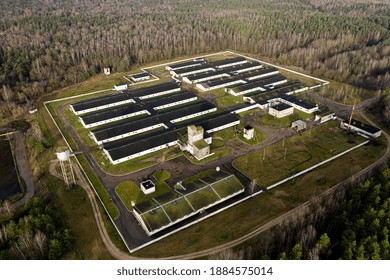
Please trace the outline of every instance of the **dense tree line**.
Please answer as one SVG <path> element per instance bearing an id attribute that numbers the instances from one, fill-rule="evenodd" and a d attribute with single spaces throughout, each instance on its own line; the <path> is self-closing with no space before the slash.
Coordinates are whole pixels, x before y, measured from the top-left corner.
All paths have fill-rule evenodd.
<path id="1" fill-rule="evenodd" d="M 73 236 L 70 230 L 64 224 L 64 219 L 56 209 L 52 202 L 46 201 L 45 202 L 38 198 L 28 201 L 23 209 L 15 210 L 8 202 L 4 202 L 3 211 L 0 215 L 0 259 L 58 259 L 71 249 L 73 248 Z"/>
<path id="2" fill-rule="evenodd" d="M 15 108 L 34 100 L 46 92 L 84 80 L 100 72 L 103 66 L 112 66 L 114 71 L 125 71 L 136 65 L 174 57 L 230 49 L 255 54 L 281 64 L 299 66 L 316 75 L 368 88 L 383 89 L 389 85 L 390 47 L 389 25 L 390 7 L 386 1 L 376 1 L 364 4 L 354 0 L 347 1 L 325 0 L 242 1 L 230 0 L 205 1 L 185 0 L 154 0 L 122 1 L 72 0 L 68 1 L 50 0 L 6 0 L 0 2 L 0 81 L 3 86 L 0 116 L 18 117 L 23 114 L 23 110 Z"/>

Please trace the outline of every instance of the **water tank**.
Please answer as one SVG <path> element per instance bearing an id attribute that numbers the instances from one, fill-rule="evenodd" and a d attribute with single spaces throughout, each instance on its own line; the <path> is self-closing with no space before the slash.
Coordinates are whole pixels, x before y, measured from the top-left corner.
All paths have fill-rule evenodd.
<path id="1" fill-rule="evenodd" d="M 59 147 L 56 151 L 56 155 L 58 159 L 58 160 L 63 161 L 69 160 L 70 156 L 70 150 L 66 147 Z"/>

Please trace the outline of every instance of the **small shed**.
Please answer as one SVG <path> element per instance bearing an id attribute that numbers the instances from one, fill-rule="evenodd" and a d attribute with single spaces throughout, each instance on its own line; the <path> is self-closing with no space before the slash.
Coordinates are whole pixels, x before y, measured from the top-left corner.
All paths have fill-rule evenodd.
<path id="1" fill-rule="evenodd" d="M 305 129 L 306 129 L 307 125 L 305 121 L 301 120 L 296 120 L 298 121 L 294 121 L 291 126 L 291 128 L 292 128 L 298 131 Z"/>
<path id="2" fill-rule="evenodd" d="M 117 91 L 125 90 L 128 89 L 128 85 L 125 83 L 121 84 L 118 84 L 114 86 L 114 89 Z"/>
<path id="3" fill-rule="evenodd" d="M 155 192 L 155 185 L 151 180 L 148 180 L 144 181 L 140 183 L 140 187 L 143 193 L 147 195 L 147 194 L 151 194 L 151 193 Z"/>
<path id="4" fill-rule="evenodd" d="M 147 80 L 151 78 L 151 75 L 150 74 L 146 72 L 141 72 L 143 73 L 139 73 L 130 75 L 131 80 L 135 82 L 137 82 Z"/>
<path id="5" fill-rule="evenodd" d="M 108 66 L 107 68 L 103 68 L 103 73 L 106 75 L 110 75 L 111 74 L 111 70 Z"/>

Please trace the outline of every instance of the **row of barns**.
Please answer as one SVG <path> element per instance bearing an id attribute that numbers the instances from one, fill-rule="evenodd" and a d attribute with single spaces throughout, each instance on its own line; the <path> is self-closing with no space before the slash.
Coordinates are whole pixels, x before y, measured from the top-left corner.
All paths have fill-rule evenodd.
<path id="1" fill-rule="evenodd" d="M 178 144 L 181 137 L 186 134 L 187 126 L 192 125 L 202 126 L 206 135 L 239 124 L 239 118 L 234 114 L 227 112 L 220 111 L 211 103 L 200 98 L 192 92 L 181 89 L 180 84 L 175 82 L 168 82 L 133 90 L 127 90 L 119 93 L 111 94 L 74 103 L 69 106 L 72 112 L 79 117 L 79 121 L 85 128 L 90 129 L 90 137 L 102 148 L 104 153 L 113 165 L 164 149 Z"/>

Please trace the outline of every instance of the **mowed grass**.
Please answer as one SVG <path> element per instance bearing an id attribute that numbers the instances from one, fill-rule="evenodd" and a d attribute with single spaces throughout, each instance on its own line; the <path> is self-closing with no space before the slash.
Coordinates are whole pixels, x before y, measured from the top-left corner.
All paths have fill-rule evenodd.
<path id="1" fill-rule="evenodd" d="M 313 119 L 313 114 L 307 114 L 301 111 L 294 109 L 294 113 L 290 115 L 281 118 L 277 118 L 267 113 L 266 115 L 256 118 L 255 121 L 256 123 L 264 125 L 277 127 L 279 128 L 286 127 L 290 127 L 292 122 L 299 120 L 302 120 Z"/>
<path id="2" fill-rule="evenodd" d="M 359 136 L 348 135 L 337 127 L 335 127 L 335 121 L 312 129 L 311 132 L 307 131 L 297 136 L 287 139 L 283 147 L 283 142 L 268 146 L 265 150 L 259 150 L 247 155 L 241 157 L 233 161 L 233 165 L 242 172 L 262 186 L 268 186 L 329 158 L 336 155 L 365 141 L 365 139 Z"/>
<path id="3" fill-rule="evenodd" d="M 170 173 L 165 170 L 158 170 L 152 175 L 157 179 L 156 186 L 156 190 L 153 194 L 146 195 L 141 191 L 140 187 L 136 185 L 133 181 L 129 180 L 123 181 L 117 186 L 115 190 L 117 194 L 120 198 L 123 203 L 129 211 L 133 210 L 131 203 L 133 200 L 136 204 L 140 204 L 151 199 L 166 193 L 173 192 L 173 191 L 165 181 L 170 177 Z"/>
<path id="4" fill-rule="evenodd" d="M 384 153 L 384 144 L 365 146 L 353 151 L 346 156 L 343 156 L 327 164 L 320 167 L 314 171 L 301 176 L 278 187 L 254 197 L 190 227 L 163 239 L 158 242 L 136 252 L 133 255 L 143 257 L 164 257 L 195 252 L 217 246 L 240 237 L 268 222 L 324 191 L 328 189 L 377 160 L 380 155 Z"/>

